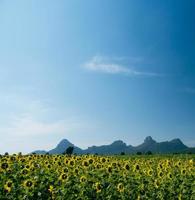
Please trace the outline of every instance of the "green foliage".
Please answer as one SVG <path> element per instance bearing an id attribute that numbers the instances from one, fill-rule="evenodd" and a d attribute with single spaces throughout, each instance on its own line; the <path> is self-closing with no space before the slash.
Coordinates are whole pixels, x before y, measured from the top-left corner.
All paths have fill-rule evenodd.
<path id="1" fill-rule="evenodd" d="M 152 155 L 152 152 L 151 151 L 147 151 L 146 154 L 147 155 Z"/>
<path id="2" fill-rule="evenodd" d="M 73 151 L 74 151 L 74 147 L 73 146 L 69 146 L 64 153 L 65 154 L 70 155 L 68 156 L 72 155 Z"/>
<path id="3" fill-rule="evenodd" d="M 71 200 L 126 200 L 150 199 L 161 200 L 167 199 L 174 200 L 193 200 L 195 196 L 195 168 L 194 155 L 177 155 L 161 156 L 157 155 L 145 156 L 146 155 L 138 156 L 108 156 L 86 155 L 82 156 L 46 155 L 23 155 L 5 155 L 0 157 L 0 199 L 4 200 L 8 199 L 45 200 L 49 199 L 62 200 L 66 199 Z"/>

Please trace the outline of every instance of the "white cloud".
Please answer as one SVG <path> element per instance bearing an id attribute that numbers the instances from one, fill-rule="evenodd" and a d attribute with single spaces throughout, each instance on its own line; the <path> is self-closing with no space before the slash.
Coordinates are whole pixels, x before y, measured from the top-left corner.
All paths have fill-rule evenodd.
<path id="1" fill-rule="evenodd" d="M 54 147 L 63 137 L 71 140 L 69 141 L 74 141 L 73 139 L 79 137 L 86 132 L 92 132 L 96 128 L 93 122 L 83 116 L 81 117 L 79 113 L 75 113 L 73 109 L 59 109 L 52 101 L 52 99 L 43 99 L 30 96 L 23 94 L 19 94 L 11 93 L 7 92 L 2 94 L 0 100 L 1 107 L 0 118 L 1 123 L 0 128 L 0 136 L 1 146 L 0 153 L 8 152 L 12 153 L 21 151 L 27 153 L 37 149 L 50 149 Z"/>
<path id="2" fill-rule="evenodd" d="M 32 99 L 26 96 L 20 95 L 8 94 L 4 96 L 4 100 L 0 103 L 5 103 L 6 101 L 5 107 L 11 107 L 12 109 L 6 116 L 6 123 L 0 125 L 0 139 L 4 135 L 11 137 L 17 136 L 22 137 L 30 137 L 53 134 L 58 134 L 58 135 L 77 130 L 83 126 L 80 119 L 73 117 L 66 109 L 66 114 L 64 113 L 65 111 L 60 110 L 61 112 L 56 108 L 52 106 L 49 99 L 40 99 L 34 98 Z M 6 113 L 0 114 L 0 118 L 2 118 Z"/>
<path id="3" fill-rule="evenodd" d="M 77 116 L 75 118 L 75 114 L 71 115 L 70 113 L 63 113 L 56 115 L 55 112 L 59 112 L 59 110 L 51 110 L 43 105 L 39 101 L 31 104 L 34 109 L 26 109 L 29 111 L 25 113 L 13 113 L 6 119 L 6 123 L 2 123 L 0 127 L 0 136 L 1 146 L 0 153 L 8 152 L 11 153 L 19 152 L 28 153 L 38 149 L 43 149 L 48 150 L 53 148 L 61 139 L 65 138 L 69 140 L 74 143 L 75 138 L 79 138 L 83 137 L 83 134 L 87 132 L 92 132 L 96 129 L 96 125 L 91 121 Z"/>
<path id="4" fill-rule="evenodd" d="M 34 119 L 28 114 L 23 114 L 23 115 L 16 117 L 12 118 L 12 119 L 9 124 L 5 127 L 1 127 L 0 129 L 0 133 L 4 134 L 7 136 L 15 136 L 24 137 L 39 136 L 51 134 L 64 134 L 67 132 L 69 132 L 75 129 L 77 129 L 82 125 L 78 122 L 74 121 L 62 120 L 58 120 L 51 122 L 45 122 Z"/>
<path id="5" fill-rule="evenodd" d="M 133 66 L 126 67 L 126 66 L 120 63 L 120 61 L 123 59 L 119 57 L 119 59 L 115 58 L 111 58 L 99 56 L 94 56 L 94 57 L 83 65 L 84 68 L 88 70 L 93 71 L 105 73 L 110 74 L 120 74 L 130 76 L 148 76 L 152 77 L 153 76 L 161 76 L 161 75 L 156 73 L 150 72 L 146 72 L 135 70 Z M 140 59 L 134 59 L 137 61 Z M 132 58 L 131 59 L 132 61 Z"/>

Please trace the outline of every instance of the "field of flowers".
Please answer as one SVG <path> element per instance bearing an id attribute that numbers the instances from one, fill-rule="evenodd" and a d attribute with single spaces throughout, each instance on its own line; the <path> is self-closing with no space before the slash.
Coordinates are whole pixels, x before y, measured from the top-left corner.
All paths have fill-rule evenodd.
<path id="1" fill-rule="evenodd" d="M 194 156 L 190 155 L 182 156 L 177 155 L 173 156 L 97 156 L 87 155 L 81 156 L 45 155 L 20 155 L 0 156 L 0 199 L 22 199 L 45 200 L 49 199 L 64 200 L 85 200 L 108 199 L 112 200 L 125 199 L 150 199 L 154 200 L 158 199 L 169 200 L 176 199 L 181 200 L 186 199 L 195 200 L 195 167 Z"/>

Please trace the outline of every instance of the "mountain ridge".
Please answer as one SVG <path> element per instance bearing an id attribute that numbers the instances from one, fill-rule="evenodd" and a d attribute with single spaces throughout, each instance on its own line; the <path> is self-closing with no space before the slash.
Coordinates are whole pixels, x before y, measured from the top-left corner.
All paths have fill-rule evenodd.
<path id="1" fill-rule="evenodd" d="M 194 148 L 191 148 L 183 144 L 183 142 L 178 138 L 173 139 L 169 141 L 157 142 L 150 136 L 147 136 L 142 144 L 136 146 L 128 145 L 124 142 L 121 140 L 117 140 L 111 143 L 112 144 L 97 146 L 91 146 L 86 149 L 82 149 L 76 146 L 70 142 L 66 139 L 61 140 L 57 145 L 56 147 L 48 151 L 42 150 L 38 150 L 31 153 L 40 154 L 47 154 L 45 153 L 54 154 L 62 154 L 69 146 L 73 146 L 75 148 L 74 149 L 73 153 L 80 154 L 101 154 L 105 155 L 120 154 L 122 151 L 126 154 L 130 154 L 134 153 L 139 152 L 145 153 L 150 151 L 153 153 L 173 153 L 184 152 L 188 152 L 192 150 L 194 153 Z"/>

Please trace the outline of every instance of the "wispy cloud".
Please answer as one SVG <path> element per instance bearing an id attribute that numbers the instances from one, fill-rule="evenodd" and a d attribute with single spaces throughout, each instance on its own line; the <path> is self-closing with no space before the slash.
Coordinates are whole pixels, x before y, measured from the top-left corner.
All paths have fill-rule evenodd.
<path id="1" fill-rule="evenodd" d="M 25 153 L 28 153 L 37 149 L 51 149 L 58 142 L 63 138 L 69 139 L 73 142 L 75 138 L 80 138 L 83 133 L 96 131 L 96 123 L 89 119 L 86 119 L 86 117 L 67 109 L 63 110 L 55 106 L 50 99 L 44 99 L 34 98 L 32 99 L 26 96 L 6 93 L 1 97 L 5 98 L 0 98 L 0 102 L 5 108 L 4 113 L 1 108 L 0 119 L 1 123 L 0 130 L 0 140 L 3 141 L 1 145 L 0 153 L 7 151 L 11 153 L 21 151 Z M 7 109 L 10 106 L 10 110 L 8 113 Z"/>
<path id="2" fill-rule="evenodd" d="M 0 153 L 4 153 L 6 151 L 10 153 L 14 153 L 19 152 L 28 153 L 38 149 L 43 149 L 48 150 L 54 147 L 62 138 L 66 138 L 74 142 L 73 139 L 82 137 L 86 131 L 93 132 L 95 128 L 90 124 L 81 119 L 73 119 L 65 118 L 61 120 L 44 121 L 31 116 L 29 113 L 21 115 L 18 115 L 11 119 L 10 118 L 9 124 L 7 124 L 0 126 L 0 136 L 2 142 L 1 146 Z"/>
<path id="3" fill-rule="evenodd" d="M 73 116 L 68 115 L 68 110 L 65 115 L 63 111 L 59 113 L 59 110 L 51 105 L 49 99 L 31 99 L 28 97 L 20 95 L 15 95 L 7 94 L 2 101 L 0 99 L 0 103 L 8 102 L 4 106 L 8 107 L 8 106 L 12 108 L 12 111 L 3 114 L 6 115 L 6 119 L 5 123 L 0 126 L 0 136 L 4 135 L 8 135 L 10 137 L 18 136 L 24 137 L 28 137 L 48 134 L 63 134 L 72 132 L 77 131 L 84 126 L 83 122 L 79 119 Z M 3 118 L 2 112 L 0 114 L 0 119 Z"/>
<path id="4" fill-rule="evenodd" d="M 127 66 L 121 63 L 121 62 L 124 58 L 123 57 L 115 58 L 111 58 L 99 56 L 95 56 L 92 58 L 87 62 L 83 65 L 84 68 L 91 71 L 104 73 L 111 74 L 118 74 L 130 76 L 145 76 L 150 77 L 161 76 L 161 74 L 156 73 L 136 70 L 134 66 Z M 132 61 L 139 62 L 141 58 L 134 58 L 136 59 L 131 58 Z"/>
<path id="5" fill-rule="evenodd" d="M 80 122 L 67 120 L 66 119 L 60 120 L 56 120 L 48 122 L 35 119 L 28 113 L 29 114 L 25 114 L 18 116 L 13 117 L 10 121 L 9 125 L 0 128 L 0 133 L 5 134 L 9 136 L 16 137 L 26 137 L 28 138 L 34 136 L 40 136 L 52 134 L 60 134 L 58 135 L 69 133 L 75 130 L 78 130 L 82 126 Z"/>

